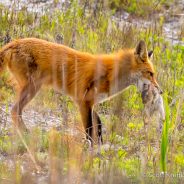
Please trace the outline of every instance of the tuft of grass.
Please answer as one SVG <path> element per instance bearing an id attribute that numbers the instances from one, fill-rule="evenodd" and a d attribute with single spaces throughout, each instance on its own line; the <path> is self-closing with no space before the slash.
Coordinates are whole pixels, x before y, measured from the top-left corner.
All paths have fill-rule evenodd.
<path id="1" fill-rule="evenodd" d="M 167 98 L 168 98 L 167 94 L 165 94 L 165 99 L 164 97 L 165 105 L 165 120 L 162 132 L 161 145 L 161 170 L 165 173 L 167 170 L 167 156 L 169 136 L 168 133 L 169 133 L 170 119 L 170 109 Z"/>
<path id="2" fill-rule="evenodd" d="M 78 50 L 93 53 L 110 53 L 126 47 L 134 47 L 140 39 L 145 39 L 149 49 L 154 49 L 154 55 L 153 62 L 158 75 L 157 79 L 165 92 L 166 120 L 164 123 L 163 133 L 161 139 L 156 135 L 156 121 L 152 120 L 146 133 L 143 126 L 141 110 L 143 109 L 140 96 L 137 92 L 135 87 L 131 87 L 112 100 L 98 105 L 97 110 L 103 123 L 104 144 L 98 154 L 92 153 L 83 145 L 82 140 L 83 133 L 79 124 L 80 116 L 76 107 L 70 99 L 63 95 L 57 94 L 52 90 L 45 89 L 36 97 L 28 107 L 24 115 L 24 119 L 27 124 L 34 122 L 36 127 L 29 136 L 25 134 L 24 138 L 36 160 L 41 165 L 42 173 L 39 175 L 33 174 L 30 157 L 20 139 L 14 137 L 11 133 L 8 118 L 10 119 L 9 108 L 13 102 L 13 89 L 7 85 L 8 77 L 6 73 L 0 77 L 0 98 L 2 105 L 0 108 L 0 145 L 0 183 L 7 181 L 12 184 L 16 177 L 17 183 L 27 183 L 23 180 L 25 173 L 28 173 L 35 183 L 39 183 L 41 177 L 46 179 L 41 183 L 48 183 L 48 179 L 52 183 L 140 183 L 141 175 L 145 176 L 141 179 L 141 183 L 160 183 L 160 177 L 153 177 L 160 171 L 171 173 L 182 173 L 184 169 L 183 146 L 184 148 L 184 109 L 183 100 L 179 100 L 178 94 L 184 87 L 184 46 L 180 45 L 172 45 L 165 37 L 162 31 L 165 19 L 161 17 L 160 21 L 155 20 L 155 24 L 145 28 L 141 25 L 128 24 L 124 25 L 118 17 L 114 16 L 114 12 L 103 6 L 103 1 L 81 1 L 73 0 L 69 3 L 64 3 L 62 9 L 46 10 L 38 14 L 33 11 L 28 11 L 24 8 L 16 11 L 0 4 L 0 45 L 3 46 L 9 41 L 19 38 L 30 37 L 42 38 L 51 41 L 64 44 Z M 127 0 L 125 1 L 116 0 L 111 0 L 125 5 L 124 10 L 130 12 L 132 19 L 136 15 L 152 15 L 152 4 L 158 2 L 154 0 L 134 1 Z M 60 125 L 50 130 L 41 130 L 48 125 L 55 126 L 56 119 L 62 122 Z M 28 113 L 31 109 L 35 112 L 38 111 L 34 118 Z M 167 2 L 164 0 L 157 6 L 158 10 Z M 38 114 L 44 117 L 45 111 L 49 111 L 44 118 L 39 119 Z M 175 183 L 179 182 L 181 178 L 175 178 Z M 161 150 L 157 147 L 158 143 L 161 144 Z M 56 8 L 59 1 L 55 0 Z M 171 129 L 175 132 L 170 136 Z"/>

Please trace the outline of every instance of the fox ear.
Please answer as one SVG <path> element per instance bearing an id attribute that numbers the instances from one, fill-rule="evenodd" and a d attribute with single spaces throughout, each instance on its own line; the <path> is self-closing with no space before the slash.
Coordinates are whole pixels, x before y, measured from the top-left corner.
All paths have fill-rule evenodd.
<path id="1" fill-rule="evenodd" d="M 141 40 L 136 47 L 135 52 L 136 56 L 137 54 L 143 62 L 146 61 L 146 60 L 148 56 L 147 48 L 145 42 L 142 40 Z"/>
<path id="2" fill-rule="evenodd" d="M 148 52 L 148 56 L 151 60 L 153 56 L 153 51 L 152 50 Z"/>

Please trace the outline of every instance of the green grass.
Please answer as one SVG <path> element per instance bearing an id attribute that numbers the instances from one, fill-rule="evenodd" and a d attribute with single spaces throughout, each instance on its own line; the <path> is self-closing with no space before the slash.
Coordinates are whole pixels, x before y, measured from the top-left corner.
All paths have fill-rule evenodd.
<path id="1" fill-rule="evenodd" d="M 164 123 L 162 136 L 158 136 L 157 127 L 157 123 L 154 118 L 149 123 L 147 131 L 145 129 L 142 114 L 143 107 L 140 96 L 135 87 L 131 87 L 125 91 L 119 96 L 110 101 L 98 105 L 96 108 L 99 113 L 106 131 L 104 133 L 104 140 L 108 147 L 100 149 L 100 154 L 91 153 L 82 142 L 83 132 L 79 112 L 75 105 L 68 97 L 56 94 L 53 90 L 44 89 L 31 103 L 28 107 L 28 116 L 30 108 L 41 113 L 51 110 L 53 115 L 61 120 L 61 125 L 60 129 L 54 128 L 55 124 L 55 120 L 53 118 L 53 129 L 42 130 L 40 122 L 35 122 L 35 126 L 30 135 L 24 135 L 25 142 L 29 146 L 31 153 L 35 157 L 37 162 L 41 167 L 41 173 L 35 173 L 35 167 L 20 138 L 14 135 L 12 127 L 8 125 L 3 129 L 0 129 L 0 183 L 4 183 L 16 181 L 16 183 L 26 183 L 26 177 L 36 181 L 41 178 L 46 182 L 55 183 L 60 181 L 84 183 L 157 183 L 161 181 L 160 177 L 154 177 L 163 171 L 171 174 L 184 173 L 184 159 L 183 155 L 184 139 L 184 104 L 181 97 L 184 86 L 184 47 L 180 45 L 173 45 L 166 39 L 161 30 L 164 20 L 161 18 L 154 27 L 151 26 L 144 29 L 132 25 L 130 28 L 121 30 L 116 22 L 112 17 L 114 12 L 99 5 L 95 15 L 92 2 L 86 11 L 84 2 L 79 5 L 74 0 L 64 11 L 57 9 L 39 16 L 32 12 L 28 12 L 24 9 L 15 11 L 0 5 L 0 46 L 5 45 L 5 38 L 9 37 L 13 40 L 22 37 L 36 37 L 55 42 L 57 41 L 57 35 L 63 35 L 62 43 L 78 50 L 94 53 L 109 53 L 125 47 L 134 47 L 140 39 L 144 39 L 150 49 L 154 49 L 154 57 L 153 61 L 156 71 L 158 80 L 165 94 L 166 120 Z M 13 103 L 14 95 L 13 88 L 6 84 L 8 78 L 8 74 L 3 74 L 0 78 L 0 96 L 1 104 L 6 104 L 6 113 L 9 112 L 8 104 Z M 124 9 L 133 15 L 138 14 L 142 16 L 144 12 L 140 12 L 140 9 L 143 5 L 133 1 L 125 1 L 131 5 L 123 4 Z M 183 177 L 173 177 L 169 179 L 171 183 L 183 182 Z M 144 6 L 148 14 L 152 14 L 151 4 L 146 1 Z M 71 135 L 65 128 L 71 128 L 77 134 Z M 169 183 L 168 178 L 164 181 Z M 163 8 L 160 3 L 159 8 Z M 0 113 L 3 113 L 0 108 Z"/>
<path id="2" fill-rule="evenodd" d="M 170 108 L 168 103 L 167 96 L 166 96 L 164 100 L 165 102 L 165 111 L 166 115 L 165 119 L 166 118 L 164 123 L 162 132 L 161 147 L 161 168 L 163 172 L 166 172 L 167 170 L 167 158 L 168 144 L 169 134 L 170 118 Z"/>
<path id="3" fill-rule="evenodd" d="M 130 13 L 131 15 L 136 16 L 134 15 L 146 18 L 144 17 L 149 17 L 155 13 L 158 13 L 164 10 L 164 8 L 169 7 L 173 0 L 163 0 L 159 1 L 151 0 L 144 0 L 140 1 L 134 0 L 110 0 L 109 2 L 109 6 L 113 9 L 117 11 L 119 11 L 123 10 Z"/>

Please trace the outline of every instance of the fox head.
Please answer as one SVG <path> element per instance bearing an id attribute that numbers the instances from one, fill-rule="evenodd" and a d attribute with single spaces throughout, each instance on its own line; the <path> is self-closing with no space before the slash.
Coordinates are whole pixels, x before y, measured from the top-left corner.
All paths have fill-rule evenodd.
<path id="1" fill-rule="evenodd" d="M 144 85 L 148 85 L 151 84 L 155 86 L 158 90 L 159 93 L 162 94 L 162 91 L 159 86 L 156 79 L 155 74 L 154 68 L 152 63 L 151 60 L 153 52 L 154 51 L 149 51 L 148 53 L 147 48 L 145 42 L 141 40 L 136 47 L 134 53 L 134 61 L 132 67 L 132 74 L 136 79 L 136 85 L 140 92 L 142 92 L 144 88 Z"/>

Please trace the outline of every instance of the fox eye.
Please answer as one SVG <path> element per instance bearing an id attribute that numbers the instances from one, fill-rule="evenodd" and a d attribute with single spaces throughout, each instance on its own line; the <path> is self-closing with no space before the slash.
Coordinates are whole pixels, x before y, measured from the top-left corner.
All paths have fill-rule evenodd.
<path id="1" fill-rule="evenodd" d="M 149 71 L 148 70 L 148 74 L 152 77 L 153 77 L 153 73 Z"/>

